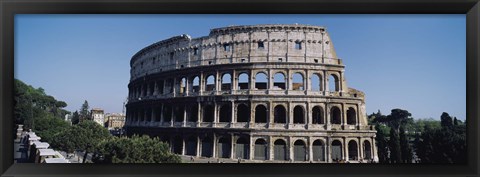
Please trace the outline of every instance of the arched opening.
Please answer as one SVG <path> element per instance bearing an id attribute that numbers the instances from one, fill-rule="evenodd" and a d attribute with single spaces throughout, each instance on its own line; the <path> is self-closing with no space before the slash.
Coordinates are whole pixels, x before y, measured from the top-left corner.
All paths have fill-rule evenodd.
<path id="1" fill-rule="evenodd" d="M 238 78 L 238 90 L 249 89 L 249 77 L 247 73 L 241 73 Z"/>
<path id="2" fill-rule="evenodd" d="M 351 125 L 355 125 L 356 123 L 356 112 L 354 108 L 349 108 L 347 111 L 347 124 Z"/>
<path id="3" fill-rule="evenodd" d="M 301 140 L 298 140 L 294 142 L 294 160 L 297 161 L 306 161 L 307 159 L 307 152 L 305 142 Z"/>
<path id="4" fill-rule="evenodd" d="M 255 112 L 255 123 L 266 123 L 267 121 L 267 108 L 263 105 L 258 105 L 257 107 L 256 105 Z"/>
<path id="5" fill-rule="evenodd" d="M 186 89 L 186 83 L 187 81 L 185 77 L 183 78 L 182 78 L 179 84 L 180 88 L 179 93 L 185 93 Z"/>
<path id="6" fill-rule="evenodd" d="M 358 160 L 358 146 L 356 141 L 352 140 L 350 142 L 349 140 L 348 147 L 348 152 L 349 160 Z"/>
<path id="7" fill-rule="evenodd" d="M 232 84 L 231 74 L 227 73 L 225 73 L 224 75 L 223 73 L 222 79 L 221 90 L 223 91 L 227 90 L 231 90 L 231 82 Z"/>
<path id="8" fill-rule="evenodd" d="M 202 145 L 201 150 L 202 148 L 201 156 L 206 157 L 212 157 L 213 146 L 213 142 L 211 138 L 209 137 L 205 137 L 202 141 Z"/>
<path id="9" fill-rule="evenodd" d="M 313 143 L 312 151 L 313 159 L 311 160 L 318 161 L 325 161 L 325 147 L 324 143 L 320 140 L 315 140 Z"/>
<path id="10" fill-rule="evenodd" d="M 229 104 L 225 104 L 221 106 L 220 111 L 220 115 L 219 122 L 231 122 L 231 106 Z"/>
<path id="11" fill-rule="evenodd" d="M 274 142 L 274 160 L 288 160 L 287 157 L 287 148 L 285 140 L 279 139 Z"/>
<path id="12" fill-rule="evenodd" d="M 311 78 L 311 83 L 312 87 L 311 90 L 314 91 L 321 91 L 322 89 L 322 85 L 321 78 L 319 74 L 313 74 Z"/>
<path id="13" fill-rule="evenodd" d="M 285 75 L 283 73 L 279 72 L 274 75 L 274 89 L 280 89 L 285 90 L 286 88 L 286 82 Z"/>
<path id="14" fill-rule="evenodd" d="M 304 114 L 304 110 L 302 106 L 295 106 L 294 109 L 294 118 L 293 123 L 296 124 L 303 124 L 305 123 L 304 116 L 305 118 Z"/>
<path id="15" fill-rule="evenodd" d="M 174 87 L 174 80 L 172 79 L 168 79 L 167 82 L 168 89 L 168 93 L 173 93 Z"/>
<path id="16" fill-rule="evenodd" d="M 286 123 L 287 118 L 286 115 L 286 110 L 283 105 L 277 105 L 276 107 L 275 105 L 274 112 L 274 123 Z"/>
<path id="17" fill-rule="evenodd" d="M 198 120 L 198 105 L 196 104 L 192 104 L 190 107 L 190 113 L 188 118 L 189 122 L 197 122 Z"/>
<path id="18" fill-rule="evenodd" d="M 239 104 L 237 107 L 237 122 L 249 122 L 250 120 L 250 109 L 247 105 L 243 104 Z"/>
<path id="19" fill-rule="evenodd" d="M 319 106 L 315 106 L 312 110 L 312 123 L 315 124 L 324 124 L 323 112 L 321 107 Z"/>
<path id="20" fill-rule="evenodd" d="M 175 122 L 183 122 L 184 118 L 184 106 L 182 105 L 177 105 L 179 106 L 175 106 Z"/>
<path id="21" fill-rule="evenodd" d="M 338 140 L 334 140 L 332 143 L 332 148 L 331 146 L 332 150 L 331 157 L 333 161 L 338 161 L 343 159 L 342 152 L 342 145 L 340 141 Z"/>
<path id="22" fill-rule="evenodd" d="M 365 140 L 363 145 L 364 151 L 364 160 L 370 160 L 372 159 L 371 150 L 371 145 L 369 141 Z"/>
<path id="23" fill-rule="evenodd" d="M 331 124 L 341 124 L 341 112 L 339 108 L 335 106 L 331 108 L 331 115 L 330 113 L 331 120 Z"/>
<path id="24" fill-rule="evenodd" d="M 236 150 L 236 158 L 239 159 L 248 159 L 249 157 L 249 144 L 246 138 L 242 137 L 238 138 L 240 139 L 237 139 L 235 148 Z"/>
<path id="25" fill-rule="evenodd" d="M 329 76 L 329 82 L 328 80 L 329 88 L 328 86 L 329 90 L 329 91 L 333 92 L 334 91 L 339 91 L 339 80 L 337 76 L 333 74 Z"/>
<path id="26" fill-rule="evenodd" d="M 154 82 L 151 82 L 149 85 L 149 95 L 153 95 L 155 90 L 155 86 Z"/>
<path id="27" fill-rule="evenodd" d="M 192 92 L 198 93 L 200 90 L 200 81 L 198 76 L 195 76 L 192 82 Z"/>
<path id="28" fill-rule="evenodd" d="M 217 147 L 218 150 L 217 154 L 219 158 L 228 158 L 230 157 L 230 153 L 231 147 L 230 139 L 223 137 L 219 139 Z"/>
<path id="29" fill-rule="evenodd" d="M 194 156 L 196 155 L 197 143 L 197 138 L 195 136 L 191 136 L 187 139 L 186 146 L 186 150 L 185 154 L 187 155 Z"/>
<path id="30" fill-rule="evenodd" d="M 254 159 L 259 160 L 266 160 L 267 158 L 267 144 L 265 140 L 263 139 L 258 139 L 255 141 L 254 154 Z"/>
<path id="31" fill-rule="evenodd" d="M 300 73 L 294 73 L 293 76 L 293 83 L 292 85 L 293 89 L 291 90 L 304 90 L 304 79 L 302 74 Z"/>
<path id="32" fill-rule="evenodd" d="M 261 90 L 267 89 L 268 79 L 266 74 L 262 72 L 260 72 L 256 74 L 255 79 L 255 88 Z"/>
<path id="33" fill-rule="evenodd" d="M 207 91 L 211 91 L 215 90 L 215 76 L 213 75 L 211 75 L 207 77 L 206 87 L 205 90 Z"/>
<path id="34" fill-rule="evenodd" d="M 183 143 L 183 139 L 179 136 L 176 136 L 173 140 L 173 152 L 176 154 L 182 154 Z"/>
<path id="35" fill-rule="evenodd" d="M 206 105 L 205 107 L 204 105 L 203 116 L 203 122 L 213 122 L 214 118 L 214 109 L 213 105 Z"/>
<path id="36" fill-rule="evenodd" d="M 161 80 L 159 81 L 158 81 L 157 85 L 158 89 L 158 93 L 156 94 L 164 94 L 164 82 L 165 81 Z"/>
<path id="37" fill-rule="evenodd" d="M 172 106 L 170 104 L 166 104 L 165 103 L 163 112 L 164 122 L 170 122 L 172 119 Z"/>

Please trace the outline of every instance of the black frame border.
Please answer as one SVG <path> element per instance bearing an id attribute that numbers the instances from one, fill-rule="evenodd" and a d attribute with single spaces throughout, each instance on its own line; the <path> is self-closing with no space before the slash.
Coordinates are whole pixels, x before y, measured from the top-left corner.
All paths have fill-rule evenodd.
<path id="1" fill-rule="evenodd" d="M 199 1 L 191 0 L 143 0 L 139 1 L 129 0 L 89 0 L 85 1 L 77 0 L 0 0 L 0 7 L 1 19 L 0 52 L 1 56 L 0 63 L 0 127 L 2 135 L 0 139 L 0 175 L 5 176 L 154 176 L 304 176 L 461 176 L 479 176 L 479 155 L 480 135 L 478 130 L 480 126 L 478 119 L 479 115 L 479 92 L 478 88 L 480 51 L 480 5 L 479 0 L 438 0 L 434 3 L 427 0 L 302 0 L 295 1 L 283 0 L 203 0 Z M 467 135 L 468 161 L 466 165 L 457 164 L 451 165 L 402 164 L 398 165 L 378 164 L 350 164 L 346 165 L 328 164 L 221 164 L 131 164 L 106 165 L 72 164 L 47 164 L 43 165 L 27 164 L 13 164 L 13 101 L 14 55 L 14 14 L 153 14 L 159 14 L 368 14 L 466 14 L 467 46 L 466 52 L 467 106 Z"/>

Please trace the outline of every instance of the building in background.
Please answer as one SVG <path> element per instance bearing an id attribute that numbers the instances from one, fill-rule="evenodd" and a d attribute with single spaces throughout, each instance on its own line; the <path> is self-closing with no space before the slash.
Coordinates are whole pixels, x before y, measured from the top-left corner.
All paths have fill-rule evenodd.
<path id="1" fill-rule="evenodd" d="M 68 113 L 70 114 L 65 114 L 65 119 L 63 119 L 71 125 L 72 125 L 72 114 Z"/>
<path id="2" fill-rule="evenodd" d="M 93 120 L 102 126 L 104 126 L 105 119 L 104 110 L 99 108 L 93 108 L 91 111 L 92 120 Z"/>
<path id="3" fill-rule="evenodd" d="M 125 123 L 125 115 L 121 113 L 112 113 L 110 114 L 106 114 L 105 117 L 105 126 L 110 130 L 118 129 L 122 129 Z"/>

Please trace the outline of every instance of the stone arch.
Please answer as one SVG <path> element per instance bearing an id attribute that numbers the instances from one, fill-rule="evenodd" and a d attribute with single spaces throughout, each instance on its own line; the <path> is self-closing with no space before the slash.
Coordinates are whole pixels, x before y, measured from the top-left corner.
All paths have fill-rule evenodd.
<path id="1" fill-rule="evenodd" d="M 366 140 L 363 142 L 364 154 L 363 152 L 364 156 L 364 160 L 371 160 L 372 158 L 372 150 L 370 141 Z"/>
<path id="2" fill-rule="evenodd" d="M 332 124 L 341 124 L 341 113 L 340 109 L 336 106 L 332 106 L 334 107 L 331 107 L 330 116 L 331 125 Z"/>
<path id="3" fill-rule="evenodd" d="M 335 141 L 332 141 L 331 152 L 331 157 L 333 162 L 338 161 L 343 159 L 343 152 L 342 145 L 341 141 L 337 140 L 333 140 Z"/>
<path id="4" fill-rule="evenodd" d="M 267 123 L 268 118 L 267 109 L 264 105 L 260 104 L 255 107 L 255 123 Z"/>
<path id="5" fill-rule="evenodd" d="M 274 88 L 272 89 L 280 89 L 285 90 L 286 88 L 286 81 L 285 74 L 281 72 L 278 72 L 274 74 L 274 79 L 273 77 L 274 82 L 273 84 Z"/>
<path id="6" fill-rule="evenodd" d="M 304 115 L 305 110 L 304 110 L 303 106 L 297 105 L 296 107 L 295 105 L 293 112 L 294 112 L 294 116 L 293 123 L 296 124 L 304 124 L 305 122 L 305 113 Z"/>
<path id="7" fill-rule="evenodd" d="M 322 140 L 318 139 L 314 141 L 312 145 L 312 151 L 313 161 L 325 161 L 325 147 L 326 147 Z"/>
<path id="8" fill-rule="evenodd" d="M 200 81 L 199 76 L 195 76 L 192 81 L 192 92 L 198 93 L 200 90 Z"/>
<path id="9" fill-rule="evenodd" d="M 179 93 L 182 94 L 186 92 L 187 79 L 188 78 L 184 77 L 180 80 L 179 85 Z"/>
<path id="10" fill-rule="evenodd" d="M 198 120 L 198 105 L 196 104 L 192 104 L 190 107 L 190 113 L 189 111 L 188 121 L 191 122 L 197 122 Z"/>
<path id="11" fill-rule="evenodd" d="M 312 110 L 312 123 L 315 124 L 322 124 L 326 123 L 324 121 L 324 117 L 323 108 L 322 110 L 321 106 L 314 106 Z"/>
<path id="12" fill-rule="evenodd" d="M 169 104 L 164 104 L 164 108 L 163 112 L 164 122 L 170 122 L 172 118 L 172 106 Z"/>
<path id="13" fill-rule="evenodd" d="M 288 160 L 287 157 L 287 146 L 286 141 L 285 141 L 282 139 L 277 139 L 274 143 L 274 160 Z"/>
<path id="14" fill-rule="evenodd" d="M 215 77 L 212 73 L 211 75 L 207 76 L 206 83 L 205 91 L 211 91 L 215 90 Z"/>
<path id="15" fill-rule="evenodd" d="M 314 91 L 320 91 L 324 90 L 322 88 L 322 76 L 320 74 L 316 73 L 314 73 L 313 75 L 312 73 L 311 82 L 311 90 Z"/>
<path id="16" fill-rule="evenodd" d="M 302 140 L 296 140 L 294 143 L 294 160 L 297 161 L 306 161 L 307 159 L 307 150 L 305 142 Z"/>
<path id="17" fill-rule="evenodd" d="M 229 158 L 231 153 L 230 154 L 231 149 L 231 145 L 230 138 L 225 137 L 221 137 L 218 141 L 217 146 L 217 157 L 222 158 Z"/>
<path id="18" fill-rule="evenodd" d="M 249 106 L 248 106 L 245 104 L 240 104 L 238 105 L 237 106 L 237 122 L 249 122 L 250 120 L 250 110 Z"/>
<path id="19" fill-rule="evenodd" d="M 274 112 L 274 123 L 286 123 L 287 121 L 287 116 L 285 107 L 282 105 L 277 105 L 276 107 L 275 105 Z"/>
<path id="20" fill-rule="evenodd" d="M 347 124 L 351 125 L 355 125 L 356 123 L 356 112 L 354 108 L 350 107 L 347 111 Z"/>
<path id="21" fill-rule="evenodd" d="M 305 90 L 304 79 L 304 77 L 302 73 L 298 72 L 297 72 L 292 75 L 292 90 Z"/>
<path id="22" fill-rule="evenodd" d="M 336 92 L 340 91 L 340 85 L 339 76 L 336 74 L 333 73 L 329 75 L 328 81 L 329 87 L 329 91 L 333 92 L 334 91 L 338 91 Z"/>
<path id="23" fill-rule="evenodd" d="M 221 89 L 222 91 L 231 90 L 232 80 L 231 74 L 229 73 L 224 73 L 222 76 L 221 85 Z"/>
<path id="24" fill-rule="evenodd" d="M 262 138 L 260 138 L 255 141 L 254 152 L 254 159 L 257 160 L 264 160 L 268 159 L 267 156 L 267 142 Z"/>
<path id="25" fill-rule="evenodd" d="M 206 157 L 212 157 L 213 153 L 212 154 L 213 148 L 213 140 L 209 137 L 208 136 L 202 139 L 201 150 L 202 150 L 201 152 L 201 156 Z"/>
<path id="26" fill-rule="evenodd" d="M 262 71 L 258 72 L 257 72 L 255 76 L 255 88 L 259 90 L 269 89 L 268 88 L 268 78 L 266 73 Z"/>
<path id="27" fill-rule="evenodd" d="M 173 153 L 178 154 L 182 154 L 183 145 L 183 141 L 182 137 L 177 135 L 173 138 L 173 142 L 172 149 Z"/>
<path id="28" fill-rule="evenodd" d="M 249 88 L 249 79 L 250 81 L 248 73 L 244 72 L 238 75 L 238 90 L 250 89 Z"/>
<path id="29" fill-rule="evenodd" d="M 246 137 L 241 137 L 237 139 L 235 147 L 236 153 L 236 158 L 239 159 L 248 159 L 249 157 L 249 142 Z"/>
<path id="30" fill-rule="evenodd" d="M 203 113 L 202 122 L 213 122 L 214 120 L 214 109 L 213 105 L 208 104 L 206 105 L 205 105 L 203 109 Z"/>
<path id="31" fill-rule="evenodd" d="M 175 106 L 175 122 L 183 122 L 184 118 L 184 105 L 179 105 Z"/>
<path id="32" fill-rule="evenodd" d="M 348 159 L 351 160 L 358 160 L 358 145 L 356 141 L 354 140 L 350 140 L 348 144 Z"/>
<path id="33" fill-rule="evenodd" d="M 231 105 L 229 104 L 223 104 L 222 106 L 221 104 L 220 111 L 219 122 L 231 122 Z"/>
<path id="34" fill-rule="evenodd" d="M 185 152 L 186 150 L 185 155 L 195 156 L 196 155 L 197 147 L 197 137 L 192 135 L 193 136 L 190 136 L 186 141 L 185 150 Z"/>

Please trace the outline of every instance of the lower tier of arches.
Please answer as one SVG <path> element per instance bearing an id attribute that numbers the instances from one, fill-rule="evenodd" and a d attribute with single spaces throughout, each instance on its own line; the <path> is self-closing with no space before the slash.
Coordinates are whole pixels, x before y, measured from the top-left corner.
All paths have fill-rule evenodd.
<path id="1" fill-rule="evenodd" d="M 378 162 L 377 151 L 375 144 L 374 133 L 354 133 L 350 132 L 336 133 L 330 133 L 323 136 L 309 132 L 298 132 L 294 133 L 282 132 L 260 132 L 241 130 L 233 132 L 230 130 L 221 131 L 215 130 L 202 130 L 189 128 L 185 129 L 158 129 L 154 130 L 137 127 L 127 127 L 127 134 L 130 136 L 134 134 L 146 134 L 159 139 L 169 144 L 172 152 L 177 154 L 198 157 L 203 157 L 233 159 L 243 159 L 260 162 L 264 161 L 293 162 L 320 162 L 329 163 L 341 161 L 356 162 Z"/>

